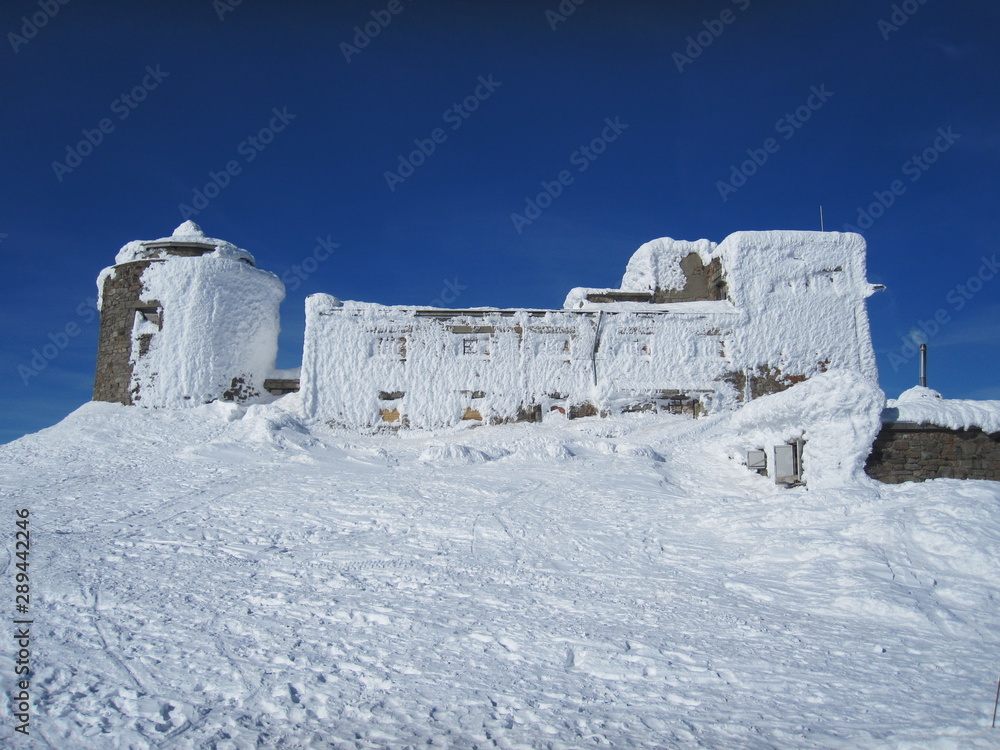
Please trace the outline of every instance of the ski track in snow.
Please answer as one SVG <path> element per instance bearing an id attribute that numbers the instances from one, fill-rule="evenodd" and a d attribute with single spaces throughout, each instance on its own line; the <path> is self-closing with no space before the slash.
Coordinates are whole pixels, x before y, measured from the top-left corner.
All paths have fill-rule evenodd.
<path id="1" fill-rule="evenodd" d="M 5 507 L 29 507 L 32 515 L 33 735 L 15 736 L 9 702 L 0 706 L 0 743 L 13 747 L 92 748 L 954 748 L 997 747 L 1000 730 L 989 729 L 1000 636 L 1000 484 L 949 480 L 894 486 L 867 484 L 837 490 L 778 490 L 763 479 L 693 458 L 678 447 L 710 423 L 637 417 L 393 435 L 247 426 L 234 407 L 163 413 L 93 405 L 55 427 L 0 449 Z M 9 688 L 14 662 L 3 650 L 0 669 Z"/>

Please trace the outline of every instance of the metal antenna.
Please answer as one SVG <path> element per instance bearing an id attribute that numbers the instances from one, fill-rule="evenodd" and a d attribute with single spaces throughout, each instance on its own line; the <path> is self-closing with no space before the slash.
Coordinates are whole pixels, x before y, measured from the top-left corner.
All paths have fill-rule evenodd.
<path id="1" fill-rule="evenodd" d="M 821 227 L 821 231 L 825 231 L 824 224 L 824 220 L 823 207 L 821 204 L 819 207 L 820 217 Z"/>
<path id="2" fill-rule="evenodd" d="M 920 347 L 920 359 L 919 382 L 920 387 L 926 387 L 927 383 L 927 346 L 924 342 Z"/>

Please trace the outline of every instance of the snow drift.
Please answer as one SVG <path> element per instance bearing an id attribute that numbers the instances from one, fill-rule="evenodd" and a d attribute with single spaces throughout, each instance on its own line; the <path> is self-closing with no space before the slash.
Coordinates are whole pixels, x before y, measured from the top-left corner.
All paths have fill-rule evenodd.
<path id="1" fill-rule="evenodd" d="M 1000 631 L 1000 483 L 947 480 L 890 486 L 851 481 L 855 454 L 880 400 L 856 373 L 832 372 L 751 404 L 742 414 L 700 420 L 647 415 L 374 436 L 304 424 L 291 398 L 251 407 L 217 403 L 190 409 L 142 409 L 90 403 L 53 428 L 0 447 L 0 472 L 7 506 L 31 510 L 32 736 L 14 736 L 10 702 L 0 702 L 0 744 L 29 748 L 206 748 L 607 747 L 776 748 L 989 748 Z M 728 457 L 755 428 L 758 442 L 794 437 L 793 426 L 819 446 L 843 437 L 846 459 L 838 466 L 806 455 L 819 489 L 780 489 Z M 16 663 L 0 649 L 0 677 L 9 696 Z M 708 453 L 687 448 L 699 438 Z"/>

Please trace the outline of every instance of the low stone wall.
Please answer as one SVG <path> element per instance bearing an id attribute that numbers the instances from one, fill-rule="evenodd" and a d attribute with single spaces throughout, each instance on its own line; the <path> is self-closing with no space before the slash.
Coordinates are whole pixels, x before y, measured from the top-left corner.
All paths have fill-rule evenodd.
<path id="1" fill-rule="evenodd" d="M 884 424 L 874 443 L 866 465 L 867 474 L 874 479 L 887 483 L 898 483 L 936 478 L 981 479 L 1000 481 L 1000 433 L 988 434 L 977 428 L 966 430 L 956 430 L 930 425 L 899 422 Z"/>

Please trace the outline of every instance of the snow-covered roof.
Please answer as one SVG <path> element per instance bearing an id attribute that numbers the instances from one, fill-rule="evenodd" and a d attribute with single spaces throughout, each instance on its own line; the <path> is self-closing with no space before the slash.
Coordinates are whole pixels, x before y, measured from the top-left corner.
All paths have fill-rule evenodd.
<path id="1" fill-rule="evenodd" d="M 884 422 L 905 422 L 938 426 L 953 429 L 963 429 L 978 428 L 989 434 L 1000 432 L 1000 400 L 980 400 L 944 399 L 938 392 L 926 387 L 916 386 L 902 393 L 898 399 L 888 399 L 882 418 Z"/>
<path id="2" fill-rule="evenodd" d="M 169 255 L 170 248 L 195 250 L 204 247 L 204 254 L 217 258 L 244 260 L 255 266 L 255 258 L 247 251 L 221 239 L 207 237 L 199 225 L 189 220 L 176 227 L 171 236 L 152 240 L 140 240 L 132 241 L 123 246 L 116 256 L 115 263 L 118 264 L 163 257 L 165 249 Z"/>

